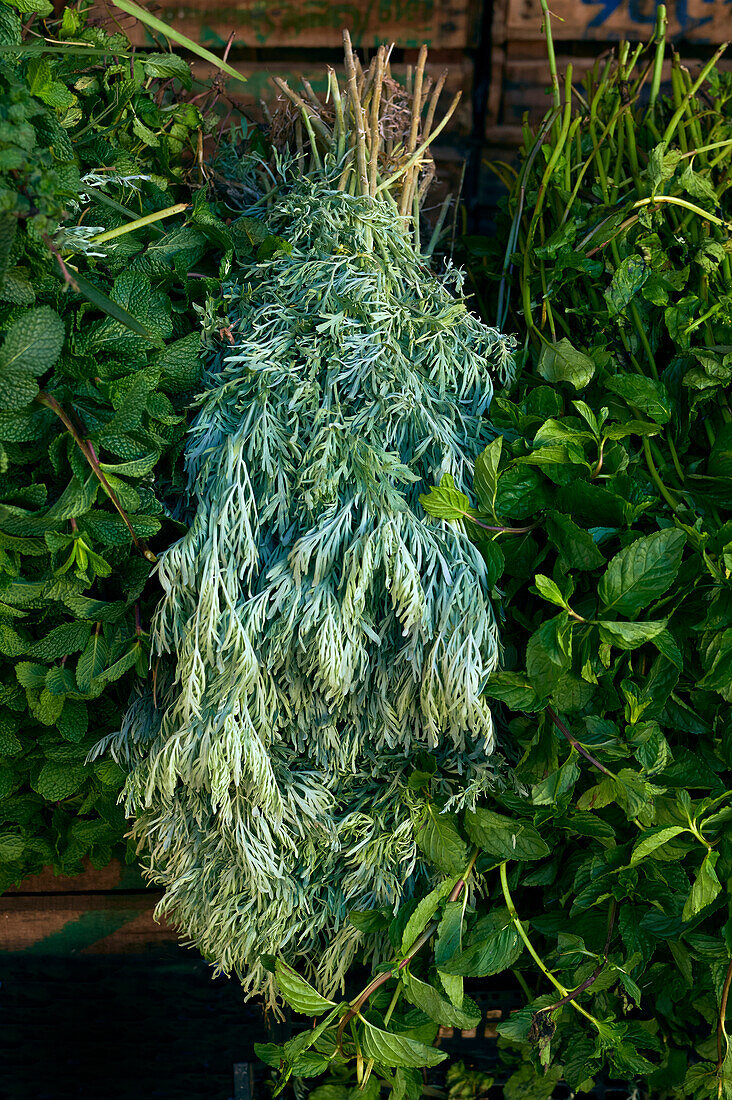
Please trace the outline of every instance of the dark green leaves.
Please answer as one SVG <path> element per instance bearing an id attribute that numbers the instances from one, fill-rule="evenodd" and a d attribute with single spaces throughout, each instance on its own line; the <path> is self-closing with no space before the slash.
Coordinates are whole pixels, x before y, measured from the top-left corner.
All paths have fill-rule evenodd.
<path id="1" fill-rule="evenodd" d="M 457 818 L 453 814 L 441 812 L 432 804 L 428 804 L 424 809 L 422 817 L 415 830 L 415 838 L 419 847 L 429 861 L 448 874 L 459 874 L 464 870 L 468 860 L 468 847 L 457 826 Z"/>
<path id="2" fill-rule="evenodd" d="M 486 853 L 497 860 L 524 860 L 531 861 L 543 858 L 549 854 L 549 848 L 536 829 L 526 822 L 520 822 L 486 809 L 465 812 L 465 827 L 472 841 Z"/>
<path id="3" fill-rule="evenodd" d="M 363 1024 L 362 1047 L 365 1058 L 372 1058 L 380 1064 L 389 1067 L 420 1068 L 434 1066 L 447 1059 L 447 1054 L 408 1037 L 388 1032 L 364 1020 Z"/>
<path id="4" fill-rule="evenodd" d="M 576 391 L 582 391 L 594 376 L 595 364 L 589 356 L 575 348 L 567 338 L 563 337 L 554 344 L 544 343 L 539 357 L 537 369 L 542 378 L 550 382 L 570 382 Z"/>
<path id="5" fill-rule="evenodd" d="M 455 521 L 472 512 L 469 498 L 455 487 L 451 477 L 445 475 L 438 487 L 432 487 L 428 493 L 420 495 L 419 499 L 426 513 L 434 518 Z"/>
<path id="6" fill-rule="evenodd" d="M 297 1012 L 312 1016 L 316 1015 L 335 1007 L 334 1003 L 322 997 L 309 983 L 299 976 L 294 969 L 278 959 L 276 963 L 275 971 L 278 987 L 285 1001 Z"/>
<path id="7" fill-rule="evenodd" d="M 598 594 L 603 606 L 603 613 L 611 612 L 632 617 L 664 593 L 672 584 L 680 566 L 682 553 L 686 540 L 684 533 L 673 528 L 668 528 L 635 541 L 617 554 L 610 562 L 599 584 Z"/>
<path id="8" fill-rule="evenodd" d="M 414 977 L 409 971 L 405 969 L 400 977 L 407 999 L 434 1021 L 442 1025 L 463 1028 L 474 1028 L 479 1023 L 481 1015 L 476 1005 L 468 997 L 463 998 L 462 1006 L 458 1008 L 447 1000 L 432 986 Z"/>

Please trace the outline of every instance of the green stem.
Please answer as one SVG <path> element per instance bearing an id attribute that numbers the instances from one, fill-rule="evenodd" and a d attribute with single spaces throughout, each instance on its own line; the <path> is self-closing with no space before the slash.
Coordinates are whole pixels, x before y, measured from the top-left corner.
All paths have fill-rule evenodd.
<path id="1" fill-rule="evenodd" d="M 666 8 L 665 4 L 659 4 L 657 11 L 657 17 L 655 33 L 656 47 L 652 79 L 649 98 L 649 107 L 652 113 L 655 109 L 660 90 L 665 49 L 665 42 L 667 27 L 667 19 Z"/>
<path id="2" fill-rule="evenodd" d="M 180 203 L 163 210 L 157 211 L 90 238 L 90 243 L 99 244 L 119 237 L 145 227 L 163 219 L 183 212 L 189 207 L 189 203 Z"/>
<path id="3" fill-rule="evenodd" d="M 507 862 L 503 861 L 500 866 L 500 878 L 503 895 L 507 908 L 518 933 L 532 958 L 542 972 L 561 994 L 578 1012 L 584 1016 L 600 1031 L 599 1025 L 597 1020 L 571 997 L 570 993 L 554 976 L 548 969 L 530 941 L 519 919 L 509 890 L 507 878 Z"/>
<path id="4" fill-rule="evenodd" d="M 157 562 L 157 557 L 136 534 L 128 517 L 100 466 L 92 444 L 84 439 L 61 404 L 51 395 L 42 391 L 37 394 L 35 399 L 38 403 L 52 410 L 59 418 L 67 429 L 129 531 L 134 545 L 145 558 L 152 563 Z"/>
<path id="5" fill-rule="evenodd" d="M 667 488 L 662 480 L 654 463 L 648 438 L 644 436 L 642 442 L 645 460 L 651 477 L 663 497 L 672 509 L 676 511 L 680 508 L 680 503 Z"/>
<path id="6" fill-rule="evenodd" d="M 687 103 L 696 93 L 705 81 L 712 70 L 716 67 L 717 63 L 727 48 L 726 43 L 717 49 L 712 57 L 702 69 L 699 75 L 683 97 L 667 126 L 662 139 L 663 146 L 667 147 L 685 112 Z"/>
<path id="7" fill-rule="evenodd" d="M 650 204 L 667 203 L 682 207 L 695 213 L 710 222 L 728 230 L 732 229 L 732 223 L 727 222 L 696 205 L 684 199 L 673 196 L 663 195 L 655 195 L 637 201 L 633 204 L 632 209 L 636 209 Z"/>

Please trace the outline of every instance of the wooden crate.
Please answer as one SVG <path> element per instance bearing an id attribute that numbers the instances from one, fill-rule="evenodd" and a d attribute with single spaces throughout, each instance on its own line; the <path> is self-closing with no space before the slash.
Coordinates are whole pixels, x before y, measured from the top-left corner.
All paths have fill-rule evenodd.
<path id="1" fill-rule="evenodd" d="M 546 90 L 550 80 L 539 0 L 495 0 L 492 30 L 492 68 L 487 117 L 486 140 L 491 147 L 521 142 L 521 122 L 525 112 L 533 124 L 542 117 L 550 103 Z M 551 0 L 552 32 L 556 44 L 557 66 L 561 80 L 570 62 L 575 83 L 580 83 L 597 58 L 621 39 L 638 42 L 649 40 L 655 27 L 657 0 Z M 668 5 L 669 39 L 684 42 L 684 62 L 694 74 L 703 62 L 694 58 L 694 48 L 711 47 L 732 37 L 732 0 L 672 0 Z M 728 69 L 732 66 L 732 50 L 729 59 L 723 59 L 719 68 Z M 667 62 L 663 79 L 668 79 L 669 66 Z"/>
<path id="2" fill-rule="evenodd" d="M 150 10 L 170 26 L 209 47 L 222 46 L 235 31 L 235 45 L 270 50 L 286 48 L 336 49 L 341 47 L 343 27 L 348 29 L 356 46 L 369 48 L 391 42 L 402 48 L 417 48 L 423 43 L 443 49 L 463 50 L 475 44 L 480 10 L 477 0 L 381 0 L 365 3 L 360 0 L 209 0 L 200 4 L 190 0 L 158 0 L 148 5 Z M 133 39 L 141 44 L 149 40 L 143 27 L 138 25 L 132 29 Z"/>
<path id="3" fill-rule="evenodd" d="M 155 923 L 152 913 L 160 894 L 145 888 L 138 870 L 115 861 L 100 870 L 89 869 L 83 874 L 71 877 L 55 876 L 50 870 L 29 878 L 0 897 L 0 952 L 57 955 L 139 953 L 176 940 L 176 933 L 163 922 Z"/>
<path id="4" fill-rule="evenodd" d="M 656 22 L 657 0 L 551 0 L 552 30 L 555 41 L 607 41 L 625 39 L 634 41 L 645 40 L 651 36 Z M 721 43 L 732 37 L 732 0 L 667 0 L 668 32 L 670 37 L 696 43 Z M 505 41 L 534 40 L 542 38 L 542 15 L 539 0 L 508 0 L 505 13 Z"/>

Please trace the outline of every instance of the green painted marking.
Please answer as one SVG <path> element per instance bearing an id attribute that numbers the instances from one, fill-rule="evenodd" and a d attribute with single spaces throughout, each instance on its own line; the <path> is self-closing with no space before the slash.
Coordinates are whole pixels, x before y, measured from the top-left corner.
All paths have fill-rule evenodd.
<path id="1" fill-rule="evenodd" d="M 24 950 L 23 954 L 44 955 L 65 955 L 74 954 L 95 943 L 136 919 L 143 909 L 118 911 L 102 910 L 91 910 L 70 921 L 61 929 L 42 938 Z"/>

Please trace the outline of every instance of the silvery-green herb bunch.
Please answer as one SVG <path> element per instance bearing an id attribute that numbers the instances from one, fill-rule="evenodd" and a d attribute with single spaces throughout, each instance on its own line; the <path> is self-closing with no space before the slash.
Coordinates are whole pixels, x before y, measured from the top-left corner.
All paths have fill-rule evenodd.
<path id="1" fill-rule="evenodd" d="M 306 84 L 303 98 L 282 84 L 284 104 L 272 127 L 277 150 L 268 194 L 244 224 L 251 233 L 260 225 L 270 242 L 253 261 L 232 271 L 225 311 L 206 320 L 205 385 L 187 441 L 187 465 L 194 518 L 187 534 L 164 554 L 158 572 L 164 591 L 153 629 L 154 660 L 150 688 L 132 706 L 112 750 L 129 772 L 126 801 L 152 880 L 166 889 L 159 908 L 222 971 L 238 973 L 252 992 L 268 987 L 260 955 L 277 951 L 306 969 L 317 964 L 322 988 L 339 986 L 359 945 L 360 934 L 347 920 L 348 910 L 396 904 L 424 872 L 415 835 L 409 777 L 421 749 L 435 753 L 446 773 L 442 803 L 469 800 L 490 781 L 495 736 L 482 688 L 497 662 L 499 645 L 485 560 L 460 527 L 425 518 L 417 496 L 436 480 L 467 488 L 476 458 L 490 438 L 485 419 L 494 377 L 505 379 L 511 369 L 511 342 L 468 312 L 458 272 L 433 273 L 419 237 L 419 208 L 435 172 L 428 144 L 452 114 L 433 125 L 442 80 L 432 90 L 424 76 L 425 51 L 406 89 L 393 80 L 384 48 L 364 73 L 346 43 L 347 88 L 331 72 L 328 104 L 320 103 Z"/>

